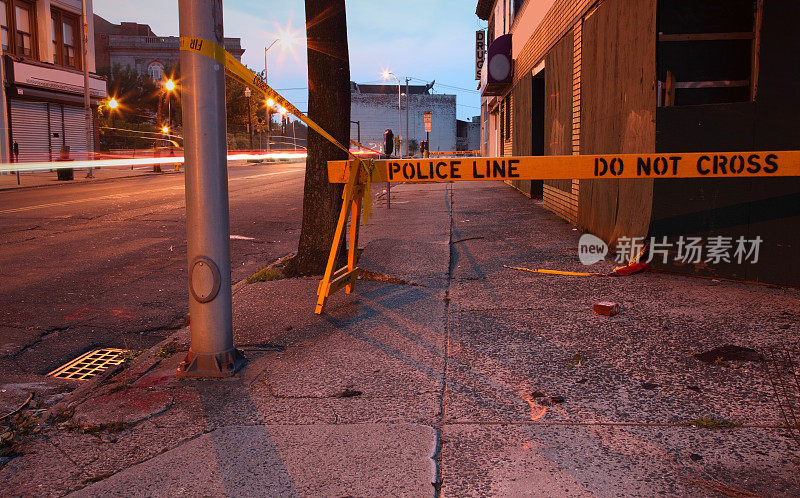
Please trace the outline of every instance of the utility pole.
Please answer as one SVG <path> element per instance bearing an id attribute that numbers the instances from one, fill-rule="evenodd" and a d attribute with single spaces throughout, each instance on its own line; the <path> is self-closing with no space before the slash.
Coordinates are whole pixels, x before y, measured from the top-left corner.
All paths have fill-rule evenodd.
<path id="1" fill-rule="evenodd" d="M 405 80 L 406 84 L 406 130 L 405 149 L 405 153 L 406 157 L 410 157 L 409 154 L 409 145 L 410 141 L 409 128 L 409 107 L 410 103 L 409 82 L 410 78 L 406 76 Z"/>
<path id="2" fill-rule="evenodd" d="M 228 187 L 227 164 L 225 97 L 225 69 L 213 59 L 192 51 L 182 50 L 180 54 L 183 88 L 182 114 L 184 127 L 187 252 L 189 267 L 190 350 L 176 372 L 179 377 L 230 377 L 245 364 L 246 360 L 240 351 L 233 347 Z M 179 29 L 181 37 L 196 37 L 223 45 L 222 0 L 179 0 Z"/>
<path id="3" fill-rule="evenodd" d="M 270 152 L 271 130 L 271 108 L 268 104 L 265 107 L 265 115 L 267 131 L 266 138 L 266 152 L 269 153 Z M 272 45 L 269 47 L 265 47 L 264 54 L 265 63 L 264 76 L 264 80 L 265 84 L 268 84 L 268 60 L 267 53 L 269 49 Z"/>
<path id="4" fill-rule="evenodd" d="M 82 60 L 84 80 L 84 103 L 85 123 L 86 143 L 87 159 L 91 159 L 91 145 L 93 137 L 93 128 L 90 104 L 89 75 L 88 66 L 88 28 L 86 0 L 82 0 L 82 27 L 83 35 Z M 93 173 L 91 165 L 86 174 L 86 178 L 93 178 Z"/>
<path id="5" fill-rule="evenodd" d="M 5 163 L 10 163 L 10 142 L 8 121 L 7 108 L 7 99 L 5 91 L 5 66 L 2 62 L 4 59 L 2 45 L 0 45 L 0 162 Z M 19 185 L 19 170 L 17 170 L 17 179 Z"/>

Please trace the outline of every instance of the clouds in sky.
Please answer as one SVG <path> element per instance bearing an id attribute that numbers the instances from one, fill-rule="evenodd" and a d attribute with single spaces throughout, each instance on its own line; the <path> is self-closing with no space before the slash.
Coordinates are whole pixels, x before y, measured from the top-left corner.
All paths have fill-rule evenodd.
<path id="1" fill-rule="evenodd" d="M 452 0 L 407 0 L 400 3 L 370 0 L 347 0 L 347 13 L 351 79 L 360 83 L 379 83 L 381 69 L 388 68 L 401 77 L 413 77 L 412 85 L 435 79 L 437 83 L 460 87 L 467 91 L 435 86 L 436 93 L 456 93 L 459 118 L 466 119 L 479 113 L 479 99 L 474 78 L 474 32 L 485 25 L 474 14 L 476 1 Z M 290 27 L 298 34 L 299 42 L 293 51 L 283 50 L 278 43 L 269 52 L 269 81 L 274 88 L 302 88 L 282 92 L 302 110 L 306 108 L 307 92 L 304 4 L 302 0 L 223 0 L 225 36 L 242 38 L 244 64 L 260 71 L 264 65 L 263 50 L 281 31 Z M 94 12 L 114 23 L 125 21 L 149 24 L 157 35 L 178 35 L 178 12 L 176 0 L 94 0 Z"/>

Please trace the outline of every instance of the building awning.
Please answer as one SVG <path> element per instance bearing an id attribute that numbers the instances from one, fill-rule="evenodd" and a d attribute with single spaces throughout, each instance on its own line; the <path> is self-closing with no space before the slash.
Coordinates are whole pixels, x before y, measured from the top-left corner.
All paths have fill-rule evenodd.
<path id="1" fill-rule="evenodd" d="M 488 48 L 486 61 L 483 68 L 482 81 L 483 85 L 482 92 L 482 96 L 499 95 L 506 94 L 513 81 L 513 69 L 514 62 L 512 58 L 512 34 L 506 34 L 495 39 Z"/>
<path id="2" fill-rule="evenodd" d="M 54 94 L 62 96 L 61 100 L 67 99 L 71 96 L 82 96 L 84 92 L 84 76 L 82 72 L 43 63 L 32 62 L 6 56 L 7 81 L 15 87 L 21 87 L 22 93 L 17 90 L 16 94 L 23 95 L 27 89 Z M 89 94 L 94 100 L 107 98 L 107 79 L 90 73 L 89 78 Z"/>

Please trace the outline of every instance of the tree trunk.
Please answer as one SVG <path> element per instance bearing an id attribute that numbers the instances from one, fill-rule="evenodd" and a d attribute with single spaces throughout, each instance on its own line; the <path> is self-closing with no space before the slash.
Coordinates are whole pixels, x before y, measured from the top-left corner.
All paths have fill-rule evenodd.
<path id="1" fill-rule="evenodd" d="M 349 143 L 350 123 L 350 78 L 345 7 L 345 0 L 305 0 L 309 91 L 308 116 L 346 147 Z M 347 159 L 347 154 L 314 131 L 309 129 L 307 141 L 308 156 L 306 163 L 302 225 L 297 254 L 291 264 L 292 274 L 311 275 L 323 273 L 329 254 L 342 202 L 343 185 L 329 183 L 327 173 L 327 161 Z"/>

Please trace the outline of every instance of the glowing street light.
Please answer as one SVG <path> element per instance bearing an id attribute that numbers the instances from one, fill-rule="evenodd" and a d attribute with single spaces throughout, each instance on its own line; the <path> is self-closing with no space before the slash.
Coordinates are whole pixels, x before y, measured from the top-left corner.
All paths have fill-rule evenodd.
<path id="1" fill-rule="evenodd" d="M 398 125 L 397 134 L 401 134 L 401 84 L 399 78 L 392 72 L 387 69 L 384 69 L 381 74 L 383 80 L 387 80 L 391 77 L 397 81 L 398 95 Z M 397 152 L 398 156 L 401 154 L 399 150 L 395 152 Z"/>
<path id="2" fill-rule="evenodd" d="M 166 90 L 171 91 L 173 91 L 175 88 L 175 84 L 173 80 L 171 79 L 169 79 L 165 84 L 165 86 Z"/>
<path id="3" fill-rule="evenodd" d="M 114 109 L 118 108 L 119 104 L 117 100 L 116 99 L 112 97 L 108 102 L 108 104 L 107 104 L 110 109 Z"/>
<path id="4" fill-rule="evenodd" d="M 161 130 L 164 134 L 168 134 L 170 130 L 169 126 L 165 125 L 164 125 Z"/>
<path id="5" fill-rule="evenodd" d="M 272 98 L 268 98 L 266 101 L 266 105 L 269 107 L 273 107 L 275 104 L 274 100 Z"/>
<path id="6" fill-rule="evenodd" d="M 401 134 L 401 96 L 400 81 L 398 77 L 392 72 L 387 69 L 384 69 L 381 74 L 383 79 L 386 80 L 392 77 L 397 81 L 398 91 L 398 127 L 396 137 Z M 390 183 L 387 180 L 386 187 L 386 201 L 387 209 L 390 209 L 391 203 Z M 399 142 L 396 151 L 398 157 L 401 157 Z"/>

